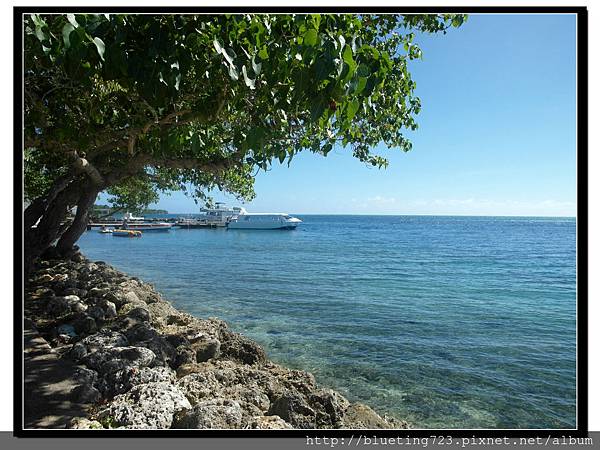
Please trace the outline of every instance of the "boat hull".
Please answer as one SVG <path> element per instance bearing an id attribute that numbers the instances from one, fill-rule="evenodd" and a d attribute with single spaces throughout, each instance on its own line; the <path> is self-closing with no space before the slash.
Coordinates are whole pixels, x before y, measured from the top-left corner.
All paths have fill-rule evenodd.
<path id="1" fill-rule="evenodd" d="M 263 224 L 247 224 L 234 222 L 230 222 L 227 227 L 229 229 L 234 229 L 257 230 L 293 230 L 299 225 L 294 223 L 292 224 L 284 224 L 286 223 L 278 224 L 271 224 L 267 223 Z"/>
<path id="2" fill-rule="evenodd" d="M 142 236 L 142 232 L 137 230 L 114 230 L 111 236 L 120 237 L 133 238 Z"/>
<path id="3" fill-rule="evenodd" d="M 217 228 L 217 225 L 211 224 L 201 223 L 189 224 L 181 223 L 176 225 L 179 227 L 185 229 L 190 229 L 209 228 Z"/>
<path id="4" fill-rule="evenodd" d="M 161 232 L 168 231 L 172 228 L 172 224 L 162 224 L 158 225 L 146 224 L 129 224 L 126 229 L 135 230 L 146 232 Z"/>

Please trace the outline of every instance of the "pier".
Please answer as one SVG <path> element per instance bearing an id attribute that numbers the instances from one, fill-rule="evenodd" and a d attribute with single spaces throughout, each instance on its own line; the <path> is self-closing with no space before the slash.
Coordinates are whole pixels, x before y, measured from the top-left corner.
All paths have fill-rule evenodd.
<path id="1" fill-rule="evenodd" d="M 202 223 L 180 223 L 178 219 L 174 218 L 153 218 L 144 220 L 145 223 L 151 222 L 156 222 L 171 223 L 175 227 L 186 229 L 207 228 L 217 228 L 225 226 L 214 222 Z M 87 225 L 87 231 L 91 230 L 95 228 L 108 227 L 119 228 L 123 226 L 123 221 L 115 221 L 114 219 L 109 221 L 90 221 Z M 130 221 L 129 224 L 133 225 L 140 222 L 134 221 Z"/>

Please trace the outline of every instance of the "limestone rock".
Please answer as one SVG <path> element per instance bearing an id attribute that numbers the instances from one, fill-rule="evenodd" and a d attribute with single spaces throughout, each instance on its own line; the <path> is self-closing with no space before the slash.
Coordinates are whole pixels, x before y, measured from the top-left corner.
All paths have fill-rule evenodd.
<path id="1" fill-rule="evenodd" d="M 104 429 L 101 423 L 95 420 L 90 420 L 86 418 L 82 417 L 75 417 L 69 422 L 68 427 L 70 429 Z"/>
<path id="2" fill-rule="evenodd" d="M 183 411 L 176 415 L 171 428 L 188 429 L 237 429 L 241 428 L 242 422 L 242 411 L 240 405 L 237 401 L 226 399 L 211 399 L 197 404 L 190 410 Z"/>
<path id="3" fill-rule="evenodd" d="M 180 390 L 175 386 L 166 382 L 155 382 L 135 386 L 128 393 L 119 395 L 105 408 L 98 413 L 98 419 L 126 428 L 135 429 L 162 429 L 171 427 L 174 414 L 183 409 L 190 409 L 191 405 Z"/>
<path id="4" fill-rule="evenodd" d="M 80 313 L 85 312 L 88 308 L 88 306 L 81 302 L 78 302 L 71 305 L 71 309 L 73 312 Z"/>
<path id="5" fill-rule="evenodd" d="M 98 379 L 98 373 L 90 369 L 83 367 L 77 367 L 74 372 L 72 378 L 76 381 L 81 384 L 86 384 L 93 385 L 97 383 Z"/>
<path id="6" fill-rule="evenodd" d="M 165 320 L 170 317 L 179 312 L 169 303 L 165 301 L 157 301 L 148 305 L 148 310 L 150 314 L 153 321 L 159 318 L 164 318 Z"/>
<path id="7" fill-rule="evenodd" d="M 209 340 L 200 342 L 193 344 L 192 348 L 196 353 L 196 362 L 204 362 L 209 360 L 209 359 L 218 357 L 221 348 L 221 344 L 218 340 L 214 339 Z"/>
<path id="8" fill-rule="evenodd" d="M 106 303 L 105 312 L 105 316 L 107 319 L 111 319 L 117 317 L 117 313 L 116 306 L 113 302 L 107 301 Z"/>
<path id="9" fill-rule="evenodd" d="M 104 329 L 97 333 L 86 337 L 80 343 L 85 346 L 88 352 L 115 347 L 124 347 L 129 345 L 127 338 L 122 333 Z"/>
<path id="10" fill-rule="evenodd" d="M 270 415 L 277 415 L 296 428 L 310 429 L 315 428 L 316 422 L 316 416 L 315 412 L 300 395 L 292 393 L 288 393 L 272 400 L 268 413 Z"/>
<path id="11" fill-rule="evenodd" d="M 54 316 L 59 316 L 69 312 L 70 306 L 68 300 L 64 297 L 54 297 L 50 299 L 47 305 L 47 309 L 48 313 Z"/>
<path id="12" fill-rule="evenodd" d="M 249 421 L 248 428 L 253 429 L 292 429 L 293 427 L 278 416 L 256 416 Z"/>
<path id="13" fill-rule="evenodd" d="M 150 324 L 146 323 L 136 323 L 131 326 L 125 330 L 125 335 L 129 341 L 129 342 L 134 343 L 149 340 L 159 336 L 159 334 Z"/>
<path id="14" fill-rule="evenodd" d="M 80 342 L 78 342 L 73 345 L 68 354 L 68 357 L 74 361 L 79 361 L 87 355 L 87 348 Z"/>
<path id="15" fill-rule="evenodd" d="M 195 373 L 201 372 L 205 371 L 205 370 L 201 364 L 198 364 L 194 362 L 190 363 L 184 364 L 177 368 L 177 376 L 178 378 L 182 378 L 190 374 Z M 194 357 L 195 359 L 195 353 L 193 353 Z"/>
<path id="16" fill-rule="evenodd" d="M 46 284 L 51 282 L 55 279 L 54 278 L 52 275 L 48 274 L 43 274 L 34 281 L 39 284 Z"/>
<path id="17" fill-rule="evenodd" d="M 96 321 L 101 321 L 105 319 L 105 313 L 101 306 L 95 305 L 96 306 L 89 307 L 86 312 L 91 317 Z"/>
<path id="18" fill-rule="evenodd" d="M 176 348 L 175 367 L 179 368 L 179 367 L 188 365 L 197 362 L 197 352 L 188 346 L 181 345 Z"/>
<path id="19" fill-rule="evenodd" d="M 321 389 L 310 396 L 311 404 L 318 405 L 317 410 L 317 428 L 337 428 L 341 426 L 343 418 L 347 409 L 350 405 L 349 401 L 340 394 L 330 389 Z"/>
<path id="20" fill-rule="evenodd" d="M 76 387 L 73 391 L 74 398 L 79 402 L 88 403 L 95 403 L 99 401 L 102 396 L 99 390 L 93 386 L 89 384 L 83 384 L 83 385 Z"/>
<path id="21" fill-rule="evenodd" d="M 151 321 L 150 320 L 150 314 L 147 308 L 137 306 L 126 313 L 127 318 L 131 319 L 140 323 L 147 322 Z"/>
<path id="22" fill-rule="evenodd" d="M 263 364 L 266 360 L 266 355 L 263 349 L 258 344 L 246 337 L 239 334 L 228 331 L 223 333 L 222 332 L 220 352 L 223 356 L 237 360 L 245 364 Z"/>
<path id="23" fill-rule="evenodd" d="M 83 314 L 76 318 L 73 324 L 75 331 L 79 334 L 91 334 L 97 332 L 97 325 L 95 320 L 91 317 L 86 314 Z"/>
<path id="24" fill-rule="evenodd" d="M 221 387 L 215 377 L 214 373 L 206 370 L 202 371 L 198 371 L 182 377 L 177 381 L 177 385 L 193 405 L 205 399 L 215 395 L 215 393 L 220 392 Z M 197 370 L 202 370 L 198 366 Z"/>
<path id="25" fill-rule="evenodd" d="M 115 347 L 111 348 L 98 350 L 85 356 L 82 361 L 86 366 L 102 374 L 114 372 L 121 370 L 127 370 L 135 368 L 139 368 L 148 366 L 155 360 L 155 354 L 149 349 L 142 347 Z"/>
<path id="26" fill-rule="evenodd" d="M 149 349 L 154 353 L 156 358 L 154 363 L 165 366 L 163 365 L 175 366 L 174 362 L 176 358 L 176 350 L 164 337 L 160 336 L 155 337 L 145 341 L 138 342 L 137 345 Z"/>
<path id="27" fill-rule="evenodd" d="M 141 369 L 133 368 L 118 371 L 106 374 L 98 384 L 100 390 L 106 397 L 110 397 L 127 392 L 133 387 L 139 385 L 154 382 L 163 382 L 172 383 L 175 379 L 175 372 L 171 369 L 164 367 L 142 367 Z"/>
<path id="28" fill-rule="evenodd" d="M 390 424 L 387 422 L 368 406 L 360 403 L 354 403 L 347 408 L 344 419 L 344 428 L 363 429 L 383 429 L 390 428 Z"/>
<path id="29" fill-rule="evenodd" d="M 269 410 L 270 405 L 270 401 L 268 396 L 263 392 L 260 389 L 257 385 L 251 385 L 249 386 L 244 386 L 240 395 L 243 400 L 249 404 L 256 406 L 260 411 L 265 412 Z"/>

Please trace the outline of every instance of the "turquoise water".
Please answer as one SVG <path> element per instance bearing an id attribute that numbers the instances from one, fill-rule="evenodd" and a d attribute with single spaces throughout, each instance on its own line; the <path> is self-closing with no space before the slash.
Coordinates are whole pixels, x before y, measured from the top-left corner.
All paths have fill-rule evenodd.
<path id="1" fill-rule="evenodd" d="M 226 320 L 233 328 L 260 342 L 274 361 L 313 372 L 320 383 L 336 388 L 351 398 L 425 428 L 575 428 L 576 258 L 576 219 L 559 218 L 434 217 L 430 216 L 299 216 L 305 221 L 296 231 L 208 230 L 173 230 L 167 233 L 145 233 L 141 239 L 116 238 L 89 230 L 79 242 L 83 252 L 93 260 L 103 260 L 152 284 L 179 308 L 200 317 L 215 316 Z"/>

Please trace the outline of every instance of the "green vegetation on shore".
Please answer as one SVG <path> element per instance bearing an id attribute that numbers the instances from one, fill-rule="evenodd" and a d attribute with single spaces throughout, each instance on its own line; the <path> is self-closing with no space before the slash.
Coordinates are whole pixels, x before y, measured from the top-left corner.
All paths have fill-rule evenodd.
<path id="1" fill-rule="evenodd" d="M 109 216 L 115 214 L 124 212 L 124 208 L 118 208 L 112 207 L 108 205 L 104 205 L 94 204 L 90 212 L 90 216 L 94 217 L 105 216 Z M 168 210 L 158 209 L 144 208 L 146 209 L 140 209 L 129 211 L 135 214 L 144 214 L 148 215 L 157 214 L 168 214 Z"/>

